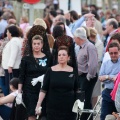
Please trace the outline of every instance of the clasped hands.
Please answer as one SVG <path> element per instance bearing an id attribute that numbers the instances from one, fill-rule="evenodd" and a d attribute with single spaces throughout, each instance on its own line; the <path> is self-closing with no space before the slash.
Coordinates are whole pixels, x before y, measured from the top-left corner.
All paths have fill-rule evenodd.
<path id="1" fill-rule="evenodd" d="M 32 79 L 31 84 L 34 86 L 39 82 L 43 83 L 44 74 L 36 78 L 34 78 Z"/>
<path id="2" fill-rule="evenodd" d="M 102 75 L 104 76 L 99 76 L 99 80 L 102 82 L 108 79 L 109 79 L 108 75 Z"/>
<path id="3" fill-rule="evenodd" d="M 102 82 L 106 80 L 110 80 L 115 81 L 116 80 L 116 76 L 111 78 L 111 77 L 108 76 L 110 75 L 101 75 L 103 76 L 99 76 L 99 80 Z"/>

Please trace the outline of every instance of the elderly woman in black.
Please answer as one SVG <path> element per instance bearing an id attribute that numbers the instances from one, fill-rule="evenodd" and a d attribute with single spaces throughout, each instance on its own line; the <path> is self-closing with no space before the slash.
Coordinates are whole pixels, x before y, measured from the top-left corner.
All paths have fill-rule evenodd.
<path id="1" fill-rule="evenodd" d="M 76 91 L 77 93 L 79 88 L 78 85 L 78 81 L 75 69 L 67 64 L 68 60 L 70 59 L 70 55 L 67 47 L 65 46 L 61 46 L 58 50 L 58 64 L 48 69 L 47 73 L 45 75 L 42 88 L 40 92 L 39 97 L 36 108 L 36 114 L 40 114 L 42 112 L 39 110 L 41 107 L 41 105 L 46 95 L 47 97 L 47 106 L 46 104 L 47 112 L 47 120 L 76 120 L 76 114 L 72 112 L 72 108 L 75 100 L 76 98 L 75 99 Z"/>
<path id="2" fill-rule="evenodd" d="M 36 35 L 31 39 L 28 38 L 28 45 L 30 49 L 29 50 L 29 55 L 28 53 L 26 57 L 25 55 L 22 59 L 20 67 L 20 78 L 19 76 L 20 82 L 18 90 L 20 96 L 21 92 L 23 92 L 23 101 L 26 107 L 27 111 L 28 120 L 35 120 L 36 118 L 35 113 L 35 109 L 37 102 L 39 94 L 39 91 L 41 87 L 41 81 L 39 81 L 40 77 L 44 77 L 43 76 L 46 72 L 50 64 L 49 63 L 50 60 L 48 56 L 42 51 L 43 47 L 43 39 L 40 35 Z"/>

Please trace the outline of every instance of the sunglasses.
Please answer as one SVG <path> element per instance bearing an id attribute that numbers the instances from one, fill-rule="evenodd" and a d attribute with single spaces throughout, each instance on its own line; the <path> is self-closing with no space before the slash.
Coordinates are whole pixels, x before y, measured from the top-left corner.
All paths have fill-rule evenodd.
<path id="1" fill-rule="evenodd" d="M 118 54 L 118 52 L 111 52 L 108 54 L 113 55 L 113 54 L 116 55 Z"/>

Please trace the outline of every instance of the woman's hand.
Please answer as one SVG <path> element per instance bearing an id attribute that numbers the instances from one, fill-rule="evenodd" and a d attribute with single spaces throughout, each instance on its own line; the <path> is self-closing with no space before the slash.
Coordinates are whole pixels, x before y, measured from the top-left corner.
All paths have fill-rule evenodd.
<path id="1" fill-rule="evenodd" d="M 36 113 L 37 117 L 36 119 L 39 119 L 39 115 L 40 117 L 42 107 L 38 105 L 37 106 L 35 110 L 35 115 Z"/>
<path id="2" fill-rule="evenodd" d="M 12 67 L 8 67 L 8 73 L 12 73 Z"/>
<path id="3" fill-rule="evenodd" d="M 38 115 L 42 114 L 41 113 L 41 111 L 42 107 L 38 105 L 37 105 L 35 110 L 35 114 Z"/>

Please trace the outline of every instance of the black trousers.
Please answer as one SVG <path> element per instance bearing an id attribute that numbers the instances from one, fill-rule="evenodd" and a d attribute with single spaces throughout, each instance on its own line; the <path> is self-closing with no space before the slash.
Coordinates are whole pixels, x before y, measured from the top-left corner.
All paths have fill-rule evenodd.
<path id="1" fill-rule="evenodd" d="M 84 109 L 92 109 L 92 104 L 91 99 L 93 90 L 98 77 L 97 73 L 96 75 L 97 76 L 89 80 L 91 81 L 88 81 L 86 77 L 87 75 L 88 74 L 83 74 L 79 76 L 80 87 L 82 91 L 85 91 L 85 98 L 84 105 Z M 81 116 L 80 120 L 87 120 L 90 114 L 88 113 L 83 113 Z M 90 119 L 91 120 L 93 120 L 93 114 Z"/>
<path id="2" fill-rule="evenodd" d="M 9 81 L 14 77 L 18 78 L 19 76 L 19 69 L 12 69 L 13 72 L 12 73 L 8 73 L 8 70 L 7 69 L 3 70 L 5 71 L 5 83 L 6 91 L 6 95 L 10 94 L 9 93 Z"/>

